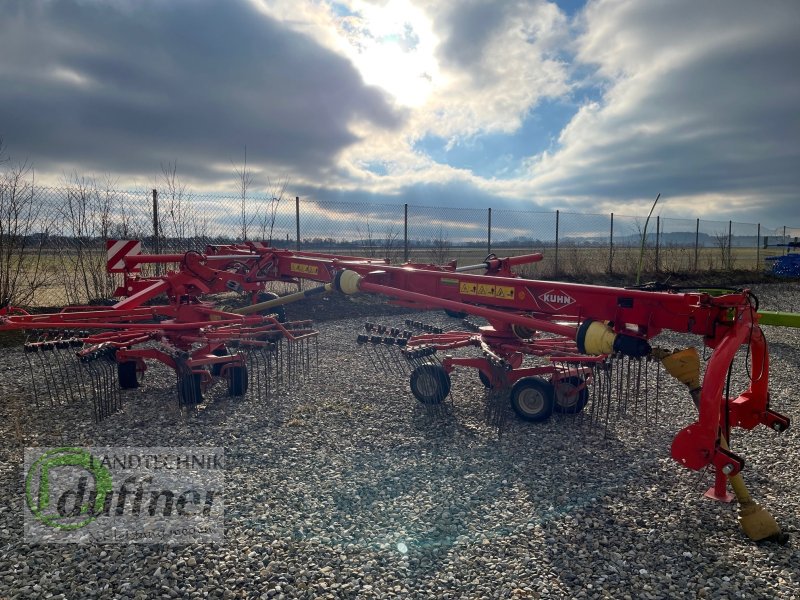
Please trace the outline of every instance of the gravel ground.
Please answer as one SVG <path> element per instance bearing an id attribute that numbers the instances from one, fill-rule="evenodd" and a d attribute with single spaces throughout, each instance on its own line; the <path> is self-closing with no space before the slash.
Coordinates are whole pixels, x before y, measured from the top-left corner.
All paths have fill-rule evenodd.
<path id="1" fill-rule="evenodd" d="M 668 457 L 672 435 L 691 420 L 692 408 L 684 387 L 668 384 L 661 388 L 662 413 L 657 425 L 633 420 L 598 429 L 570 416 L 556 416 L 543 425 L 520 422 L 506 404 L 488 396 L 473 371 L 454 374 L 452 398 L 438 411 L 420 406 L 409 392 L 407 379 L 377 373 L 353 341 L 365 319 L 354 316 L 386 313 L 373 321 L 402 326 L 402 312 L 373 302 L 346 304 L 336 300 L 293 307 L 298 316 L 320 317 L 320 366 L 306 381 L 267 401 L 230 399 L 215 391 L 205 411 L 180 412 L 176 406 L 173 375 L 165 369 L 152 369 L 141 389 L 125 392 L 125 411 L 95 425 L 81 406 L 35 410 L 27 402 L 25 363 L 18 349 L 3 349 L 0 483 L 4 492 L 0 512 L 0 598 L 203 598 L 697 598 L 800 598 L 800 435 L 795 427 L 779 436 L 763 428 L 734 436 L 733 449 L 747 458 L 745 478 L 755 498 L 770 510 L 791 538 L 785 545 L 750 543 L 737 528 L 735 506 L 702 498 L 713 477 L 684 470 Z M 22 542 L 22 447 L 62 445 L 225 446 L 227 467 L 225 543 L 203 545 L 41 545 Z M 765 328 L 771 351 L 772 407 L 798 421 L 800 413 L 794 386 L 800 363 L 800 330 Z M 800 288 L 787 284 L 757 288 L 762 308 L 800 311 Z M 438 311 L 413 316 L 451 329 L 459 324 Z M 656 341 L 669 347 L 701 341 L 669 333 Z"/>

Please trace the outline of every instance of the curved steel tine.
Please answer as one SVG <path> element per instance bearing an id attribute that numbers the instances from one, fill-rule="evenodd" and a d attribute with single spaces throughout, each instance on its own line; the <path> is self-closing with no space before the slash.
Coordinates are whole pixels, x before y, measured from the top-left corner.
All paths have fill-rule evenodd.
<path id="1" fill-rule="evenodd" d="M 29 348 L 28 338 L 26 335 L 26 341 L 23 348 L 23 353 L 25 357 L 28 364 L 35 405 L 36 405 L 37 409 L 39 408 L 39 395 L 38 390 L 36 384 L 36 380 L 34 366 L 30 356 L 33 352 L 32 348 Z"/>

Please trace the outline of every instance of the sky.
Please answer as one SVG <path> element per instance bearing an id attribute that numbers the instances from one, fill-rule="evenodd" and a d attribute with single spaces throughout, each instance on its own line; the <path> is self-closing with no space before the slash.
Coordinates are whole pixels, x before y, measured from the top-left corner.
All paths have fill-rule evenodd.
<path id="1" fill-rule="evenodd" d="M 176 161 L 181 180 L 195 190 L 234 191 L 245 150 L 255 192 L 278 180 L 288 180 L 287 193 L 315 201 L 336 200 L 462 207 L 486 207 L 645 215 L 657 193 L 662 216 L 800 226 L 800 3 L 796 0 L 555 0 L 0 0 L 0 132 L 11 160 L 34 164 L 38 183 L 56 185 L 70 176 L 111 177 L 119 187 L 150 187 L 164 164 Z"/>

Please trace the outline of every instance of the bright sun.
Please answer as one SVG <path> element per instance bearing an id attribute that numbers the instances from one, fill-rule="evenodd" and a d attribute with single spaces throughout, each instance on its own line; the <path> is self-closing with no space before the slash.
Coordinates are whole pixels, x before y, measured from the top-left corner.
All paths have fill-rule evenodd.
<path id="1" fill-rule="evenodd" d="M 359 0 L 355 0 L 340 19 L 341 29 L 349 44 L 351 58 L 367 84 L 380 87 L 392 95 L 398 103 L 408 106 L 420 106 L 425 102 L 437 82 L 439 73 L 435 55 L 436 40 L 429 18 L 407 0 L 390 0 L 381 7 Z"/>

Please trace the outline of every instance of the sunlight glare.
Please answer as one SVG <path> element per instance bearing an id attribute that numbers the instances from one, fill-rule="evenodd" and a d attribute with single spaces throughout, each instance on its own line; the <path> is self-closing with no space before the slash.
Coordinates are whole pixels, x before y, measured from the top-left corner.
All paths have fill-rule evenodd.
<path id="1" fill-rule="evenodd" d="M 342 19 L 342 29 L 351 49 L 350 56 L 367 84 L 378 86 L 392 95 L 398 103 L 408 106 L 419 106 L 424 103 L 438 80 L 438 65 L 435 58 L 436 38 L 430 21 L 424 13 L 406 0 L 390 0 L 385 5 L 379 6 L 365 2 L 357 1 L 351 6 L 351 15 Z"/>

